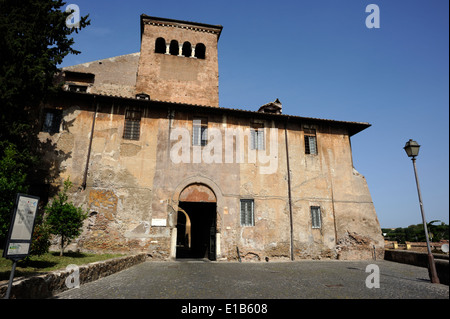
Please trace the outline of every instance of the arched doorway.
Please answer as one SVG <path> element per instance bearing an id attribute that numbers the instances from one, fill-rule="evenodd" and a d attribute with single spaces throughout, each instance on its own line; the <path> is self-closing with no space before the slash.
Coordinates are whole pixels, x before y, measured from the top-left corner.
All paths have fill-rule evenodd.
<path id="1" fill-rule="evenodd" d="M 214 192 L 206 185 L 199 183 L 193 183 L 184 188 L 180 194 L 178 201 L 177 223 L 176 258 L 207 258 L 211 260 L 216 260 L 216 243 L 217 201 Z"/>

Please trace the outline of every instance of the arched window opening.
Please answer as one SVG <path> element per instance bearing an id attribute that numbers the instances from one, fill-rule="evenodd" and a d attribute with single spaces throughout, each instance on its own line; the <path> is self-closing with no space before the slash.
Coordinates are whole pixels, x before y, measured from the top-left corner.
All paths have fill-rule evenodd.
<path id="1" fill-rule="evenodd" d="M 178 55 L 179 53 L 179 48 L 178 41 L 174 40 L 172 40 L 170 44 L 169 53 L 172 55 Z"/>
<path id="2" fill-rule="evenodd" d="M 160 37 L 161 38 L 157 38 L 155 42 L 155 53 L 160 53 L 164 54 L 166 51 L 166 44 L 165 39 Z"/>
<path id="3" fill-rule="evenodd" d="M 190 42 L 184 42 L 182 49 L 182 55 L 186 57 L 190 57 L 192 53 L 192 50 Z"/>
<path id="4" fill-rule="evenodd" d="M 204 44 L 200 43 L 198 43 L 195 48 L 195 57 L 197 57 L 199 59 L 205 59 L 206 52 L 206 48 Z"/>

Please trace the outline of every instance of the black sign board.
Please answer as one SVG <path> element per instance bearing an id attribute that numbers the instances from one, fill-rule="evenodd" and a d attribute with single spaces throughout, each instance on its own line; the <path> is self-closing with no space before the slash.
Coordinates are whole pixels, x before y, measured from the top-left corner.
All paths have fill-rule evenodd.
<path id="1" fill-rule="evenodd" d="M 6 246 L 3 253 L 3 257 L 13 260 L 21 260 L 29 255 L 35 222 L 39 200 L 39 197 L 23 194 L 17 194 L 16 202 L 14 208 L 9 231 L 6 243 Z"/>

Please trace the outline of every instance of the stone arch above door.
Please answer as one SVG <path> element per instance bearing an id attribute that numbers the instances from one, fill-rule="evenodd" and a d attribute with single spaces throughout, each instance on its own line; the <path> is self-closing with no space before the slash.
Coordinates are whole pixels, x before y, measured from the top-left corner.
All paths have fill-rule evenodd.
<path id="1" fill-rule="evenodd" d="M 215 201 L 208 201 L 211 202 L 216 202 L 217 208 L 217 232 L 221 232 L 222 225 L 223 211 L 224 206 L 222 193 L 218 185 L 214 181 L 209 178 L 202 176 L 197 175 L 186 179 L 180 182 L 176 188 L 174 192 L 172 197 L 172 201 L 175 205 L 175 212 L 178 208 L 179 201 L 182 201 L 181 196 L 186 196 L 183 198 L 190 198 L 195 199 L 194 195 L 202 196 L 206 199 L 212 200 L 214 195 Z M 176 220 L 173 224 L 176 225 Z"/>
<path id="2" fill-rule="evenodd" d="M 205 187 L 210 189 L 215 197 L 218 207 L 222 204 L 223 199 L 222 197 L 222 193 L 218 185 L 212 180 L 206 177 L 200 176 L 193 176 L 182 181 L 178 184 L 173 194 L 172 199 L 175 202 L 179 202 L 180 196 L 184 191 L 186 189 L 191 185 L 196 185 L 201 184 Z"/>
<path id="3" fill-rule="evenodd" d="M 204 202 L 215 203 L 217 202 L 216 197 L 213 191 L 209 187 L 204 184 L 198 183 L 194 183 L 189 185 L 183 189 L 179 196 L 179 201 L 188 202 Z"/>

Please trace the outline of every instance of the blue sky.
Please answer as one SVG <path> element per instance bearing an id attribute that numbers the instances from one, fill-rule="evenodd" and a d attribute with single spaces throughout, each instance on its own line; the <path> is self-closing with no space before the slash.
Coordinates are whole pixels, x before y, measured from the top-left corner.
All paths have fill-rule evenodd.
<path id="1" fill-rule="evenodd" d="M 140 51 L 139 14 L 219 25 L 224 27 L 219 42 L 219 82 L 220 106 L 256 110 L 262 105 L 279 98 L 283 105 L 283 114 L 348 121 L 369 122 L 373 126 L 352 137 L 354 167 L 366 177 L 381 227 L 403 227 L 422 222 L 412 164 L 403 149 L 407 140 L 414 139 L 421 145 L 417 165 L 427 221 L 440 220 L 449 224 L 449 2 L 445 0 L 339 0 L 268 1 L 264 0 L 215 1 L 177 0 L 168 1 L 114 0 L 109 1 L 73 0 L 66 3 L 78 4 L 82 15 L 89 14 L 92 24 L 75 35 L 75 48 L 83 53 L 79 55 L 66 57 L 62 67 Z M 380 10 L 380 29 L 367 28 L 365 22 L 367 16 L 366 5 L 377 4 Z"/>

